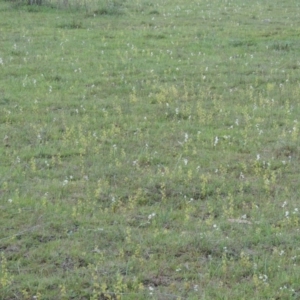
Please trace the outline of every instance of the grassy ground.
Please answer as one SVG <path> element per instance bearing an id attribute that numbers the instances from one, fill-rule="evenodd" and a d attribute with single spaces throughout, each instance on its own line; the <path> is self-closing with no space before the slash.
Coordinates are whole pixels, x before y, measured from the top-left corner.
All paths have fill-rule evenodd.
<path id="1" fill-rule="evenodd" d="M 42 7 L 22 5 L 18 2 L 0 1 L 0 174 L 0 299 L 277 299 L 300 299 L 299 175 L 300 85 L 300 6 L 295 0 L 233 1 L 140 0 L 116 1 L 69 3 L 67 7 L 61 2 L 45 2 Z"/>

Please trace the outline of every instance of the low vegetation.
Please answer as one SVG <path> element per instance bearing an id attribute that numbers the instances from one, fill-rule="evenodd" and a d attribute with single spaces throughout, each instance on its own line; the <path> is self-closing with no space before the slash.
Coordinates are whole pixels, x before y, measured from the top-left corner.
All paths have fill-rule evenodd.
<path id="1" fill-rule="evenodd" d="M 0 299 L 98 299 L 300 299 L 299 197 L 300 61 L 299 3 L 294 0 L 278 1 L 211 0 L 197 1 L 174 0 L 94 1 L 43 1 L 39 6 L 17 1 L 0 1 L 0 211 Z"/>

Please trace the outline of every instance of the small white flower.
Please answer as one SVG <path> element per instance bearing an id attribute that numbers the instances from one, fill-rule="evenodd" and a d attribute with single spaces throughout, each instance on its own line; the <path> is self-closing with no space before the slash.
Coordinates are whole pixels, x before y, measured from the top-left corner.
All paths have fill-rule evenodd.
<path id="1" fill-rule="evenodd" d="M 185 140 L 183 141 L 187 142 L 189 137 L 188 133 L 185 133 Z"/>
<path id="2" fill-rule="evenodd" d="M 260 160 L 260 154 L 257 154 L 256 160 Z"/>
<path id="3" fill-rule="evenodd" d="M 214 146 L 216 146 L 217 145 L 219 140 L 217 136 L 216 135 L 214 142 Z"/>
<path id="4" fill-rule="evenodd" d="M 264 274 L 263 277 L 263 281 L 267 281 L 268 280 L 268 276 Z"/>
<path id="5" fill-rule="evenodd" d="M 149 287 L 149 294 L 152 295 L 154 290 L 154 288 L 150 286 Z"/>
<path id="6" fill-rule="evenodd" d="M 262 275 L 259 275 L 259 279 L 260 279 L 264 282 L 266 282 L 268 280 L 268 276 L 264 274 L 260 274 Z"/>
<path id="7" fill-rule="evenodd" d="M 11 203 L 14 201 L 12 199 L 8 199 L 8 202 Z"/>
<path id="8" fill-rule="evenodd" d="M 156 216 L 156 213 L 152 213 L 148 216 L 148 220 L 150 220 Z"/>

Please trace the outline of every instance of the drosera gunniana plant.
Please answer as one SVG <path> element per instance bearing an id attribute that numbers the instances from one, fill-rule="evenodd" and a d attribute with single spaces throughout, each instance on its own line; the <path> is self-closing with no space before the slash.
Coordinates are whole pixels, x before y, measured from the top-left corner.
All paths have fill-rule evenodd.
<path id="1" fill-rule="evenodd" d="M 181 0 L 169 1 L 100 1 L 68 2 L 44 1 L 42 6 L 29 7 L 23 2 L 1 1 L 0 6 L 1 48 L 0 53 L 0 166 L 0 281 L 1 299 L 282 299 L 299 299 L 299 281 L 299 148 L 299 43 L 297 39 L 298 5 L 294 0 L 254 2 L 238 0 L 224 2 L 216 1 L 189 2 Z"/>

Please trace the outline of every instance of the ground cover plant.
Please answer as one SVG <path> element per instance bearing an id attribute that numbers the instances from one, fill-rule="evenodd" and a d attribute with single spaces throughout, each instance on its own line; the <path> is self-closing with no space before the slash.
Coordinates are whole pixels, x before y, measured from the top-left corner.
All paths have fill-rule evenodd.
<path id="1" fill-rule="evenodd" d="M 44 1 L 39 5 L 30 5 L 22 1 L 0 1 L 0 299 L 300 299 L 299 197 L 300 63 L 299 3 L 294 0 L 279 1 L 209 0 L 60 1 Z"/>

